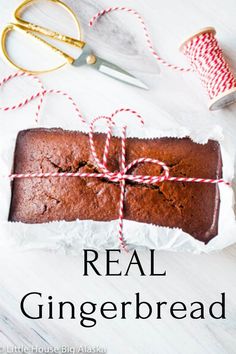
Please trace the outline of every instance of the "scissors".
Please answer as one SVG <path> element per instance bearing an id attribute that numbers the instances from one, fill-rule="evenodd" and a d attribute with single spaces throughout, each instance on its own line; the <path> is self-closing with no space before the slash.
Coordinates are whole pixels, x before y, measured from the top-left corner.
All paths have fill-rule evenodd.
<path id="1" fill-rule="evenodd" d="M 34 74 L 37 74 L 45 72 L 50 72 L 60 68 L 68 63 L 78 67 L 85 65 L 97 70 L 102 73 L 118 80 L 143 89 L 148 89 L 148 87 L 140 80 L 131 74 L 114 64 L 96 55 L 89 44 L 88 44 L 82 40 L 80 23 L 72 9 L 66 4 L 59 0 L 47 0 L 62 7 L 70 14 L 76 25 L 78 38 L 74 38 L 49 29 L 27 21 L 22 18 L 22 13 L 33 3 L 41 1 L 39 0 L 25 0 L 18 6 L 14 12 L 14 22 L 8 24 L 3 30 L 1 38 L 1 45 L 3 54 L 9 63 L 19 70 Z M 50 69 L 33 71 L 19 65 L 12 59 L 7 49 L 7 37 L 14 31 L 19 31 L 42 43 L 64 58 L 63 64 Z M 43 35 L 44 37 L 53 39 L 81 49 L 81 53 L 78 58 L 74 58 L 50 43 L 39 35 Z"/>

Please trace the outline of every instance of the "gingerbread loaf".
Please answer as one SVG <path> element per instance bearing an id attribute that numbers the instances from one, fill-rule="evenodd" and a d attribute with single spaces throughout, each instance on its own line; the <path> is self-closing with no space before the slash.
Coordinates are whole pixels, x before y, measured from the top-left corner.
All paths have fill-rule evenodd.
<path id="1" fill-rule="evenodd" d="M 15 179 L 12 184 L 12 197 L 9 215 L 9 220 L 27 223 L 44 223 L 63 220 L 68 221 L 81 220 L 110 221 L 118 218 L 120 191 L 120 183 L 113 183 L 105 179 L 73 177 L 52 177 L 48 178 Z M 173 182 L 167 181 L 153 185 L 139 184 L 127 181 L 126 186 L 124 210 L 124 219 L 174 228 L 180 228 L 197 239 L 206 243 L 217 234 L 220 199 L 218 186 L 210 184 Z M 57 172 L 99 172 L 94 162 L 90 149 L 88 135 L 84 133 L 53 128 L 49 129 L 38 128 L 21 131 L 18 135 L 16 143 L 14 162 L 14 173 Z M 126 144 L 126 160 L 127 164 L 140 157 L 158 159 L 166 163 L 169 167 L 171 176 L 197 177 L 218 179 L 222 177 L 222 165 L 220 148 L 219 143 L 210 139 L 207 144 L 196 144 L 189 138 L 170 138 L 148 139 L 128 138 Z M 110 171 L 119 171 L 121 139 L 112 136 L 107 166 Z M 135 166 L 129 173 L 143 175 L 158 175 L 163 174 L 162 167 L 149 163 Z M 106 136 L 102 134 L 95 134 L 94 139 L 99 158 L 102 158 Z"/>

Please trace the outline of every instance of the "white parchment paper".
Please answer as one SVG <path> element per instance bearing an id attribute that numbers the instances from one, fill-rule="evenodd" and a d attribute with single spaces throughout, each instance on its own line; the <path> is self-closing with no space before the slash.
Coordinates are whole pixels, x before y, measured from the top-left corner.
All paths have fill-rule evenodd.
<path id="1" fill-rule="evenodd" d="M 45 224 L 28 224 L 8 222 L 8 218 L 11 194 L 10 182 L 7 176 L 12 168 L 16 136 L 20 128 L 12 127 L 6 132 L 1 132 L 0 169 L 1 173 L 0 184 L 0 243 L 11 247 L 15 246 L 24 249 L 42 249 L 73 254 L 79 254 L 83 248 L 92 248 L 100 250 L 119 247 L 118 236 L 118 221 L 106 222 L 85 221 L 63 222 L 53 222 Z M 221 184 L 220 189 L 220 196 L 221 200 L 219 220 L 219 230 L 218 235 L 206 245 L 181 230 L 124 220 L 124 234 L 127 244 L 131 247 L 148 247 L 160 250 L 189 251 L 194 253 L 209 252 L 222 249 L 236 242 L 236 226 L 234 210 L 234 196 L 232 188 Z M 189 129 L 181 126 L 165 113 L 160 110 L 156 115 L 155 124 L 157 119 L 159 124 L 152 125 L 152 118 L 143 128 L 133 117 L 125 116 L 120 119 L 118 125 L 121 126 L 125 122 L 128 126 L 127 136 L 132 137 L 146 138 L 163 137 L 181 137 L 188 136 L 198 143 L 206 143 L 208 139 L 214 139 L 220 142 L 223 161 L 223 176 L 225 180 L 232 181 L 234 173 L 233 166 L 234 162 L 233 149 L 225 142 L 220 126 L 209 129 L 206 127 Z M 88 131 L 87 125 L 69 119 L 58 122 L 58 127 L 77 130 Z M 104 131 L 105 127 L 100 123 L 96 131 Z M 24 129 L 36 126 L 32 123 L 21 128 Z M 50 127 L 50 125 L 42 123 L 38 126 Z M 119 136 L 119 127 L 114 133 Z"/>

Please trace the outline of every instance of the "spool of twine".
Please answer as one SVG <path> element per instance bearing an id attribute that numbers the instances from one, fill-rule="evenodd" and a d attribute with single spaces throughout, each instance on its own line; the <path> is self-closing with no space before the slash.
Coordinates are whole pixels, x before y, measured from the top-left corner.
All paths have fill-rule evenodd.
<path id="1" fill-rule="evenodd" d="M 215 36 L 217 31 L 212 27 L 207 27 L 197 32 L 183 42 L 180 48 L 181 52 L 186 56 L 189 61 L 191 66 L 195 72 L 197 72 L 203 85 L 207 92 L 209 99 L 209 110 L 215 110 L 220 109 L 236 101 L 236 79 L 226 60 Z"/>

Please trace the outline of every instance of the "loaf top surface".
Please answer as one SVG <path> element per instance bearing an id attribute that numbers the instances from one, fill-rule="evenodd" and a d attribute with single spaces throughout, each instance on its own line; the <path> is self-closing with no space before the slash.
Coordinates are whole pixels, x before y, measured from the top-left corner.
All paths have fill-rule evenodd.
<path id="1" fill-rule="evenodd" d="M 106 180 L 75 177 L 51 178 L 39 178 L 15 180 L 13 184 L 12 199 L 9 219 L 13 221 L 20 221 L 30 223 L 38 223 L 59 220 L 91 219 L 101 221 L 107 221 L 117 219 L 120 193 L 119 183 L 112 183 Z M 162 226 L 179 227 L 197 238 L 206 242 L 217 234 L 217 230 L 219 207 L 219 193 L 217 185 L 191 183 L 169 182 L 159 183 L 154 186 L 127 182 L 125 197 L 125 218 L 142 222 L 151 223 Z M 66 131 L 56 128 L 51 129 L 37 128 L 21 131 L 18 135 L 16 143 L 14 162 L 14 173 L 55 172 L 99 172 L 92 155 L 87 134 L 74 131 Z M 211 140 L 206 144 L 198 144 L 187 138 L 171 138 L 149 139 L 127 138 L 126 143 L 126 164 L 140 157 L 158 159 L 166 163 L 170 169 L 170 176 L 185 177 L 222 178 L 222 167 L 220 147 L 218 142 Z M 111 171 L 120 171 L 121 138 L 112 137 L 109 151 L 107 167 Z M 150 163 L 136 165 L 129 173 L 144 175 L 159 175 L 164 173 L 160 166 Z M 102 159 L 106 137 L 106 134 L 94 134 L 94 140 L 98 157 Z"/>

